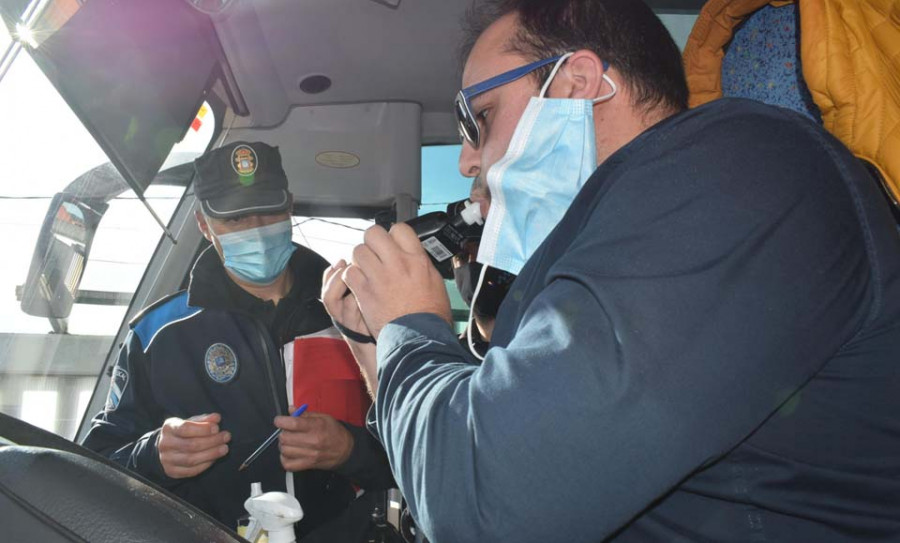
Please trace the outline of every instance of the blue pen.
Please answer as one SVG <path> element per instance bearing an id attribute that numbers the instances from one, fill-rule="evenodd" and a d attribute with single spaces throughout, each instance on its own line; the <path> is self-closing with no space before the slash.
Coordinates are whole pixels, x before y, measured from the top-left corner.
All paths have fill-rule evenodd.
<path id="1" fill-rule="evenodd" d="M 240 471 L 244 470 L 264 451 L 276 440 L 282 431 L 282 429 L 278 428 L 240 465 L 239 470 Z M 309 404 L 303 404 L 294 411 L 291 415 L 293 417 L 298 417 L 307 410 Z"/>

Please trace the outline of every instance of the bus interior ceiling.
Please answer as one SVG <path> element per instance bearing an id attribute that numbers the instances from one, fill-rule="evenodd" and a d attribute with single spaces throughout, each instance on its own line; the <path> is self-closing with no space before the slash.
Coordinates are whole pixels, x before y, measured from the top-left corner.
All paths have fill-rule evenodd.
<path id="1" fill-rule="evenodd" d="M 413 2 L 397 0 L 318 0 L 303 2 L 261 3 L 222 0 L 221 11 L 211 16 L 242 108 L 249 114 L 228 118 L 223 143 L 242 140 L 260 140 L 280 146 L 296 202 L 330 215 L 360 214 L 357 210 L 384 208 L 396 203 L 399 217 L 414 215 L 416 206 L 421 200 L 420 173 L 420 146 L 459 143 L 452 107 L 460 76 L 460 27 L 471 1 L 424 0 Z M 701 1 L 650 1 L 683 46 Z"/>

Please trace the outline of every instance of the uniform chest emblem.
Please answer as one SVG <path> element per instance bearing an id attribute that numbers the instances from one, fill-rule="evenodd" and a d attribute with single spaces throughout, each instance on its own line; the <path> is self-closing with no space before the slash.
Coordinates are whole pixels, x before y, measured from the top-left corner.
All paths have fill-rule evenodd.
<path id="1" fill-rule="evenodd" d="M 214 343 L 207 349 L 205 357 L 205 366 L 208 376 L 217 383 L 226 383 L 231 381 L 236 375 L 238 368 L 238 360 L 232 348 L 223 343 Z"/>

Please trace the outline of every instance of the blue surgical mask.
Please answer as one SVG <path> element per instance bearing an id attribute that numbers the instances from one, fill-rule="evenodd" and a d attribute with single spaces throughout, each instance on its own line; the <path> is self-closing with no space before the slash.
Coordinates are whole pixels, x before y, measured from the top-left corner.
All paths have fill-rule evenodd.
<path id="1" fill-rule="evenodd" d="M 217 236 L 223 252 L 224 266 L 242 280 L 252 284 L 264 285 L 272 283 L 284 270 L 295 248 L 291 241 L 292 223 L 289 219 L 268 225 L 220 235 Z"/>
<path id="2" fill-rule="evenodd" d="M 593 100 L 543 98 L 545 92 L 560 66 L 570 55 L 560 58 L 537 97 L 532 97 L 517 125 L 505 155 L 488 169 L 486 179 L 491 195 L 491 205 L 485 224 L 476 261 L 518 275 L 524 265 L 560 220 L 581 188 L 597 167 L 593 106 L 597 102 L 609 100 L 616 92 L 616 85 L 604 73 L 603 78 L 612 87 L 612 92 Z"/>

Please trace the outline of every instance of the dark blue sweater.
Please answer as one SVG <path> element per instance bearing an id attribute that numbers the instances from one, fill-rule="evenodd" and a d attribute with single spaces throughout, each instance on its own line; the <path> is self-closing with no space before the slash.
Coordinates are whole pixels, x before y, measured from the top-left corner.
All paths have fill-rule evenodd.
<path id="1" fill-rule="evenodd" d="M 482 366 L 473 365 L 448 326 L 434 315 L 408 315 L 384 327 L 378 342 L 377 428 L 400 486 L 419 524 L 433 542 L 619 542 L 738 541 L 807 542 L 900 540 L 900 239 L 873 179 L 840 143 L 814 124 L 786 110 L 740 100 L 723 100 L 671 117 L 642 134 L 603 163 L 585 185 L 564 218 L 523 269 L 500 310 L 490 350 Z"/>

